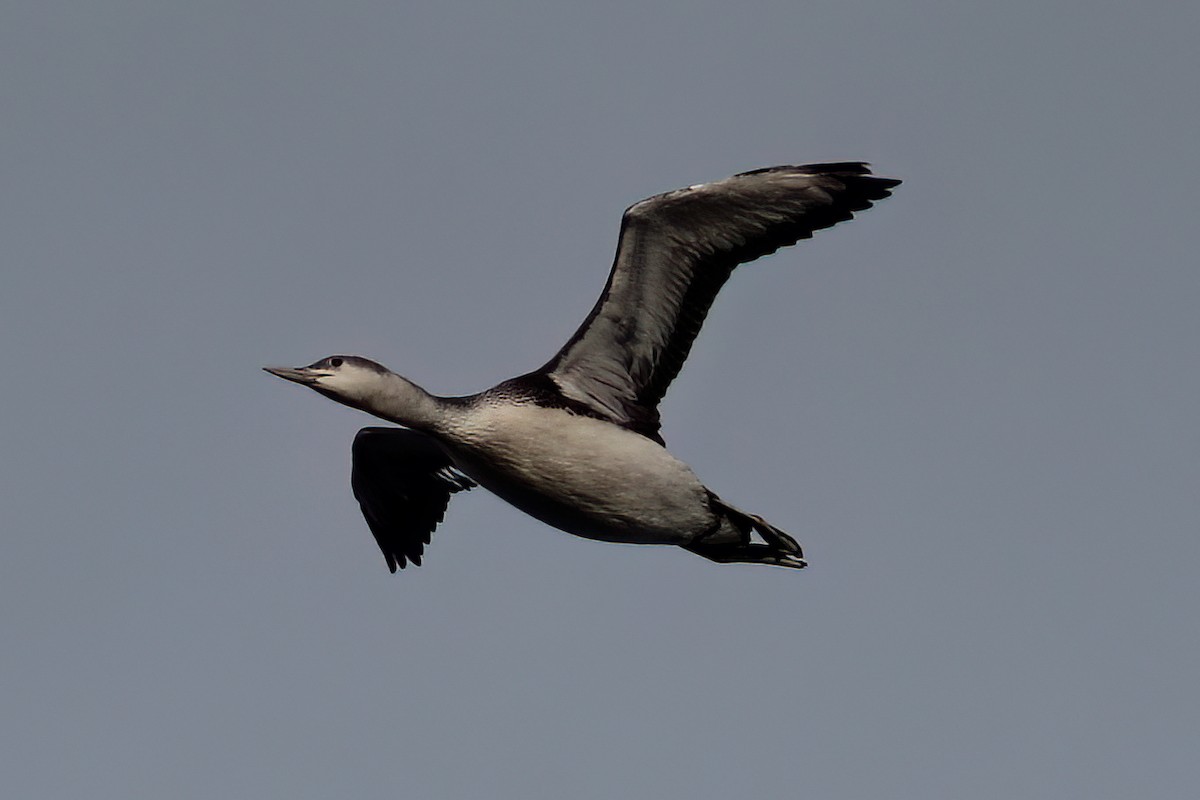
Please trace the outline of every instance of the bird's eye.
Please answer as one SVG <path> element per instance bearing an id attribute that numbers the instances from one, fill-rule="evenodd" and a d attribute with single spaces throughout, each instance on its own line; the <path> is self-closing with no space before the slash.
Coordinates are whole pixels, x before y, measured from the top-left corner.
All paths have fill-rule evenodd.
<path id="1" fill-rule="evenodd" d="M 335 357 L 330 359 L 330 366 L 336 368 L 343 366 L 343 359 L 339 357 Z"/>

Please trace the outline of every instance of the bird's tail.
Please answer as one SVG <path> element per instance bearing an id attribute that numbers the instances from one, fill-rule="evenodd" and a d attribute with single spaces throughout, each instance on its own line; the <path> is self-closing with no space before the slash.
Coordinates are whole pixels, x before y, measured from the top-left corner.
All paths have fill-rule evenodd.
<path id="1" fill-rule="evenodd" d="M 801 546 L 789 535 L 758 516 L 744 512 L 711 495 L 710 506 L 722 517 L 722 524 L 715 532 L 683 547 L 692 552 L 719 563 L 758 563 L 800 569 L 807 566 Z"/>

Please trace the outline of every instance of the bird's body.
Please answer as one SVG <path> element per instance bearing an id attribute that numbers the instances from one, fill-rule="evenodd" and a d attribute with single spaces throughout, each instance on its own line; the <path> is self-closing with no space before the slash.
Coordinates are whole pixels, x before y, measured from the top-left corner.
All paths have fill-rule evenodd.
<path id="1" fill-rule="evenodd" d="M 331 398 L 404 427 L 363 429 L 355 439 L 352 488 L 391 569 L 419 562 L 434 528 L 441 520 L 452 493 L 479 485 L 545 523 L 581 537 L 616 542 L 680 546 L 716 561 L 760 563 L 797 568 L 805 566 L 798 543 L 760 518 L 727 505 L 703 484 L 689 466 L 668 453 L 659 434 L 658 403 L 682 365 L 712 301 L 734 267 L 848 218 L 885 196 L 899 181 L 874 176 L 858 162 L 770 168 L 649 198 L 626 210 L 617 257 L 601 299 L 575 335 L 545 367 L 469 397 L 439 398 L 372 361 L 354 356 L 333 356 L 303 368 L 270 368 L 271 373 L 309 386 Z"/>
<path id="2" fill-rule="evenodd" d="M 439 437 L 455 467 L 485 488 L 525 512 L 553 526 L 587 538 L 642 544 L 687 544 L 693 535 L 712 527 L 716 521 L 706 503 L 706 489 L 689 467 L 651 439 L 598 419 L 559 409 L 527 404 L 490 403 L 485 398 L 470 406 L 459 422 Z"/>

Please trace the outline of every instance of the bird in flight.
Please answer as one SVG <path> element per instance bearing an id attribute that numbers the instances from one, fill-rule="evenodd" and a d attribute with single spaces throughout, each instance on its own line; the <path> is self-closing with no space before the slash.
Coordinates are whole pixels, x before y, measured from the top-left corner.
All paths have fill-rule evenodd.
<path id="1" fill-rule="evenodd" d="M 757 516 L 730 505 L 703 484 L 690 467 L 669 453 L 660 434 L 659 403 L 684 363 L 714 299 L 735 268 L 841 222 L 886 197 L 901 181 L 873 175 L 865 163 L 841 162 L 765 168 L 651 197 L 629 207 L 623 215 L 615 260 L 601 296 L 578 330 L 546 365 L 471 396 L 438 397 L 375 362 L 358 356 L 335 355 L 300 368 L 267 367 L 266 371 L 401 427 L 366 427 L 357 433 L 352 448 L 351 489 L 391 571 L 419 564 L 453 494 L 480 485 L 530 515 L 569 534 L 603 541 L 677 546 L 717 562 L 765 564 L 799 569 L 806 566 L 801 547 L 791 536 Z"/>

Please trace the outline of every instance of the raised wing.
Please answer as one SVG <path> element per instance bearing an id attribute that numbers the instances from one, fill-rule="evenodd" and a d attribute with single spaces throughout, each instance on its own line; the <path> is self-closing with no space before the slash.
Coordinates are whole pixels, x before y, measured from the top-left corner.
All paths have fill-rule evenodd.
<path id="1" fill-rule="evenodd" d="M 658 440 L 659 419 L 657 406 L 681 368 L 717 294 L 737 265 L 756 259 L 851 217 L 886 196 L 901 181 L 872 175 L 865 163 L 849 162 L 767 168 L 651 197 L 628 208 L 623 217 L 615 261 L 602 295 L 575 335 L 543 369 L 569 399 L 581 402 L 608 419 Z"/>
<path id="2" fill-rule="evenodd" d="M 407 429 L 368 427 L 357 432 L 352 449 L 352 489 L 367 522 L 386 559 L 392 573 L 404 568 L 409 561 L 420 567 L 425 545 L 429 543 L 433 531 L 442 520 L 451 494 L 474 487 L 473 481 L 454 470 L 449 459 L 428 436 Z"/>

